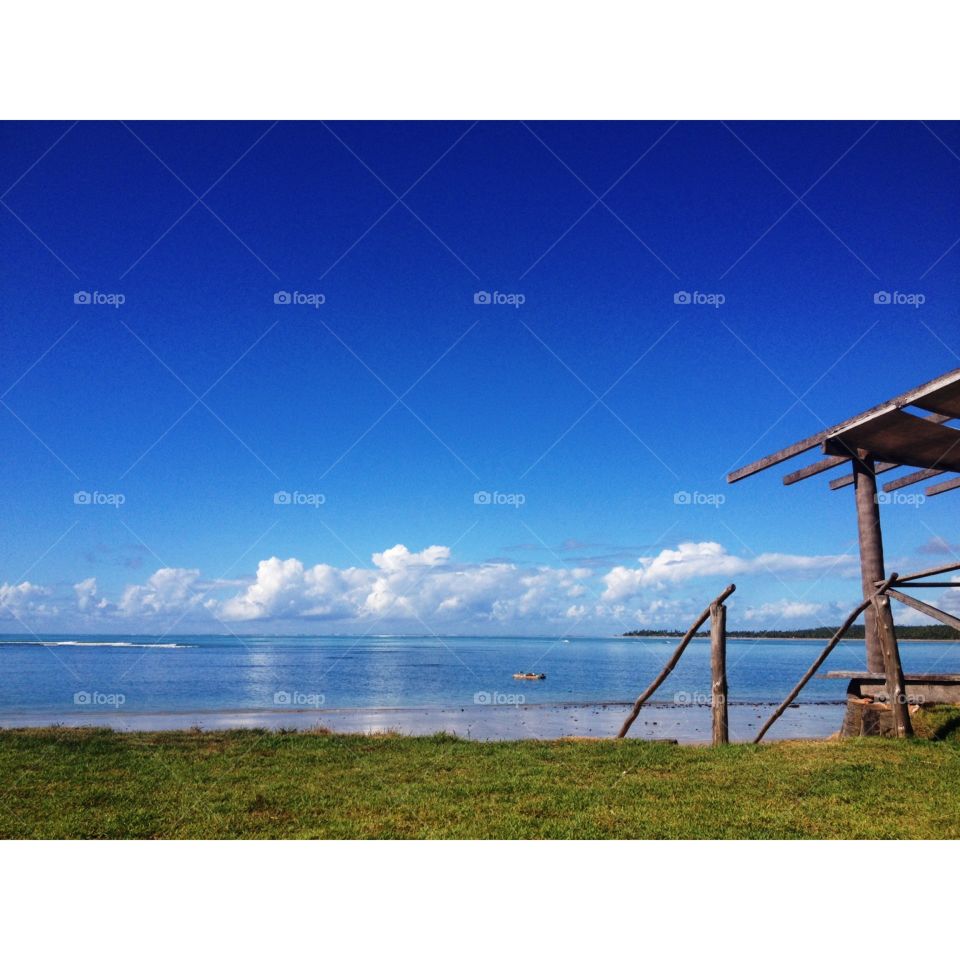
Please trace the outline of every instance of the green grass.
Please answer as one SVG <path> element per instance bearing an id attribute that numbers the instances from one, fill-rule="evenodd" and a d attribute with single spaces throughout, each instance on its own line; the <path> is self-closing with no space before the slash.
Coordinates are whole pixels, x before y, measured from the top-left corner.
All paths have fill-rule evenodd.
<path id="1" fill-rule="evenodd" d="M 914 718 L 920 732 L 934 739 L 899 742 L 876 739 L 736 745 L 715 750 L 638 741 L 468 742 L 445 736 L 415 738 L 251 731 L 118 734 L 105 730 L 53 729 L 0 731 L 0 837 L 66 838 L 235 838 L 329 837 L 348 838 L 840 838 L 960 838 L 960 711 L 937 707 Z"/>

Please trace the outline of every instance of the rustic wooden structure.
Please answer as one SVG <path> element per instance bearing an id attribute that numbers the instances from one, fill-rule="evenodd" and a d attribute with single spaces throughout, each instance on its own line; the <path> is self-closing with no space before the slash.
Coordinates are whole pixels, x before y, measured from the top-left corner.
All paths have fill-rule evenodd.
<path id="1" fill-rule="evenodd" d="M 692 639 L 707 620 L 711 618 L 711 696 L 713 745 L 728 744 L 728 723 L 726 657 L 726 608 L 723 602 L 736 590 L 735 585 L 730 583 L 700 615 L 682 638 L 665 666 L 653 681 L 637 699 L 616 738 L 624 738 L 638 716 L 643 705 L 663 683 L 673 670 Z"/>
<path id="2" fill-rule="evenodd" d="M 912 736 L 909 708 L 911 704 L 941 702 L 960 703 L 960 675 L 904 675 L 895 636 L 884 637 L 885 670 L 878 673 L 860 673 L 840 672 L 828 673 L 827 677 L 851 679 L 847 694 L 847 711 L 841 731 L 842 735 L 889 735 L 903 738 Z M 854 609 L 830 640 L 801 679 L 762 727 L 753 742 L 758 743 L 773 724 L 796 698 L 859 616 L 871 607 L 877 609 L 881 600 L 888 606 L 881 622 L 892 619 L 888 609 L 891 596 L 908 606 L 921 607 L 926 614 L 950 626 L 960 627 L 960 620 L 948 613 L 911 597 L 894 588 L 894 583 L 904 588 L 933 586 L 960 587 L 960 582 L 931 583 L 923 578 L 960 569 L 960 562 L 903 576 L 893 573 L 885 580 L 874 585 L 874 592 Z"/>
<path id="3" fill-rule="evenodd" d="M 905 466 L 916 470 L 883 484 L 884 495 L 944 473 L 960 473 L 960 431 L 947 425 L 950 420 L 960 417 L 960 367 L 728 474 L 728 482 L 733 483 L 819 447 L 824 457 L 783 477 L 785 486 L 844 465 L 850 467 L 850 476 L 830 482 L 831 490 L 853 485 L 859 542 L 863 603 L 828 645 L 823 660 L 860 613 L 864 616 L 867 671 L 886 678 L 888 699 L 894 711 L 894 729 L 899 736 L 910 736 L 909 716 L 903 700 L 904 679 L 889 600 L 890 596 L 944 622 L 947 614 L 890 588 L 893 582 L 885 579 L 883 546 L 879 507 L 884 498 L 878 494 L 876 475 Z M 960 486 L 960 476 L 926 487 L 925 496 L 935 496 Z M 933 571 L 927 571 L 896 581 L 901 586 Z"/>

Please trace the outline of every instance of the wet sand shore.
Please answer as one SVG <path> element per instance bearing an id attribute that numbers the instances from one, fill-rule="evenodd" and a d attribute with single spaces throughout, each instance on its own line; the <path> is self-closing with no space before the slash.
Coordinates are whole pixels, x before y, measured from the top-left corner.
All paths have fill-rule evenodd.
<path id="1" fill-rule="evenodd" d="M 198 728 L 206 730 L 257 728 L 306 730 L 321 727 L 340 733 L 374 733 L 391 731 L 414 736 L 443 732 L 474 740 L 553 739 L 572 736 L 609 738 L 615 736 L 629 710 L 630 703 L 563 703 L 555 704 L 390 707 L 301 710 L 220 710 L 179 712 L 110 710 L 32 713 L 0 713 L 0 727 L 79 726 L 102 726 L 121 731 L 168 730 Z M 630 731 L 629 737 L 697 744 L 710 741 L 711 717 L 709 706 L 647 703 Z M 803 703 L 787 711 L 767 734 L 767 739 L 823 739 L 840 729 L 844 707 L 842 702 Z M 750 741 L 777 704 L 762 702 L 729 704 L 730 740 Z"/>

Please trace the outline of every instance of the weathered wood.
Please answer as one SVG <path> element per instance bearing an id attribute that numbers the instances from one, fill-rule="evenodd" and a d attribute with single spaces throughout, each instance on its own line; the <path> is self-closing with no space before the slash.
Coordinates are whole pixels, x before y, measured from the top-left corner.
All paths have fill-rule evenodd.
<path id="1" fill-rule="evenodd" d="M 902 603 L 960 632 L 960 619 L 933 606 L 896 590 L 889 589 L 887 594 Z"/>
<path id="2" fill-rule="evenodd" d="M 802 480 L 833 468 L 847 461 L 849 457 L 832 456 L 820 460 L 806 467 L 785 475 L 782 479 L 783 485 L 791 485 Z"/>
<path id="3" fill-rule="evenodd" d="M 685 649 L 696 633 L 711 615 L 712 603 L 704 610 L 681 640 L 670 659 L 657 677 L 636 700 L 629 715 L 618 733 L 616 738 L 624 738 L 639 714 L 642 706 L 659 687 L 669 675 L 675 667 Z M 721 603 L 734 592 L 736 588 L 734 584 L 729 584 L 713 603 Z"/>
<path id="4" fill-rule="evenodd" d="M 854 483 L 854 476 L 851 474 L 830 481 L 829 486 L 831 490 L 841 489 Z M 883 473 L 901 466 L 901 464 L 886 462 L 877 462 L 874 470 L 875 474 Z"/>
<path id="5" fill-rule="evenodd" d="M 805 685 L 821 666 L 855 621 L 871 604 L 873 599 L 872 595 L 856 607 L 835 633 L 807 671 L 785 699 L 761 728 L 753 742 L 758 744 L 775 721 L 781 716 L 800 693 Z M 877 590 L 877 594 L 884 592 L 898 577 L 894 572 Z"/>
<path id="6" fill-rule="evenodd" d="M 960 581 L 919 581 L 917 582 L 905 582 L 901 584 L 904 588 L 934 588 L 938 589 L 955 588 L 960 588 Z"/>
<path id="7" fill-rule="evenodd" d="M 830 490 L 839 490 L 853 483 L 853 477 L 845 476 L 830 481 Z M 885 461 L 876 465 L 876 473 L 885 473 L 889 470 L 894 470 L 898 467 L 902 467 L 903 463 L 892 463 Z M 937 423 L 944 423 L 954 418 L 935 413 L 931 413 L 922 419 Z M 897 488 L 887 484 L 883 489 L 888 492 Z M 895 480 L 891 483 L 898 483 L 905 488 L 908 484 Z M 911 480 L 910 483 L 916 483 L 916 480 Z M 910 474 L 910 476 L 917 476 L 917 474 Z"/>
<path id="8" fill-rule="evenodd" d="M 904 675 L 898 649 L 889 598 L 884 594 L 877 594 L 872 600 L 883 656 L 886 678 L 887 698 L 892 714 L 895 735 L 899 738 L 909 738 L 913 736 L 912 726 L 909 714 Z"/>
<path id="9" fill-rule="evenodd" d="M 941 565 L 905 575 L 898 576 L 898 583 L 902 586 L 906 586 L 908 581 L 912 581 L 956 570 L 960 570 L 960 562 L 952 562 L 952 563 Z M 883 581 L 878 579 L 875 585 L 880 586 Z"/>
<path id="10" fill-rule="evenodd" d="M 863 711 L 870 702 L 867 698 L 858 698 L 848 694 L 846 707 L 840 733 L 841 738 L 855 738 L 863 735 Z"/>
<path id="11" fill-rule="evenodd" d="M 925 496 L 935 496 L 960 487 L 960 477 L 956 477 L 931 486 L 925 489 Z"/>
<path id="12" fill-rule="evenodd" d="M 884 412 L 915 404 L 919 400 L 930 395 L 945 396 L 949 389 L 960 381 L 960 367 L 932 380 L 873 407 L 862 413 L 841 422 L 738 469 L 728 474 L 727 481 L 733 483 L 798 455 L 819 445 L 830 435 L 862 421 L 870 419 Z M 839 451 L 837 455 L 845 455 L 844 451 Z"/>
<path id="13" fill-rule="evenodd" d="M 955 684 L 960 683 L 960 674 L 925 674 L 905 674 L 905 680 L 908 684 L 919 683 Z M 878 681 L 885 682 L 885 674 L 877 674 L 860 671 L 837 670 L 827 672 L 826 677 L 832 679 L 855 679 L 859 681 Z M 888 589 L 888 595 L 893 595 L 894 591 Z"/>
<path id="14" fill-rule="evenodd" d="M 722 603 L 716 602 L 711 606 L 711 665 L 712 681 L 711 696 L 712 718 L 712 741 L 715 746 L 729 743 L 728 704 L 728 689 L 726 669 L 726 608 Z"/>
<path id="15" fill-rule="evenodd" d="M 930 479 L 935 476 L 941 475 L 944 471 L 939 469 L 926 469 L 911 473 L 888 482 L 883 485 L 884 492 L 889 493 L 907 486 Z"/>
<path id="16" fill-rule="evenodd" d="M 914 405 L 926 410 L 932 411 L 940 415 L 945 419 L 950 419 L 960 417 L 960 384 L 955 383 L 946 385 L 922 398 L 918 398 Z"/>
<path id="17" fill-rule="evenodd" d="M 846 455 L 852 447 L 869 451 L 876 458 L 919 468 L 936 468 L 960 472 L 960 430 L 897 409 L 886 412 L 867 421 L 849 427 L 838 434 L 829 436 L 821 446 L 825 455 Z"/>
<path id="18" fill-rule="evenodd" d="M 864 451 L 860 451 L 860 456 L 852 461 L 855 490 L 863 599 L 867 600 L 874 594 L 876 582 L 884 579 L 884 559 L 877 491 L 872 458 Z M 872 671 L 884 670 L 884 660 L 873 607 L 869 604 L 864 613 L 866 656 L 868 669 Z"/>

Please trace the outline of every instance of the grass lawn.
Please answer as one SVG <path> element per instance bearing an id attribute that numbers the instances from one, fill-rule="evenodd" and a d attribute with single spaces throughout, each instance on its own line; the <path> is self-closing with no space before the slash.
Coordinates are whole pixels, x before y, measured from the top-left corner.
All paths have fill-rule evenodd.
<path id="1" fill-rule="evenodd" d="M 736 745 L 715 750 L 638 741 L 468 742 L 445 736 L 415 738 L 251 731 L 120 734 L 104 730 L 53 729 L 0 731 L 0 833 L 1 837 L 80 838 L 939 838 L 960 837 L 960 711 L 938 708 L 914 718 L 922 740 L 899 742 L 876 739 Z"/>

